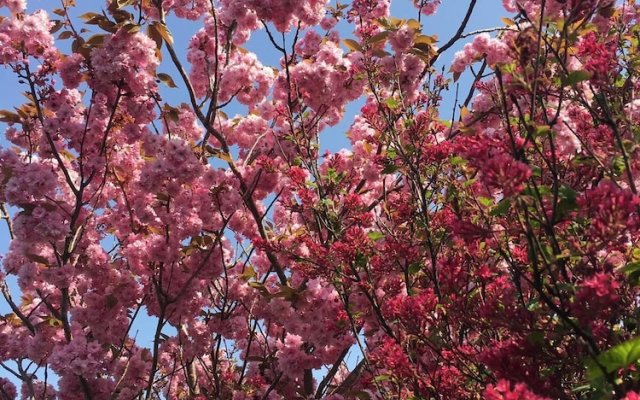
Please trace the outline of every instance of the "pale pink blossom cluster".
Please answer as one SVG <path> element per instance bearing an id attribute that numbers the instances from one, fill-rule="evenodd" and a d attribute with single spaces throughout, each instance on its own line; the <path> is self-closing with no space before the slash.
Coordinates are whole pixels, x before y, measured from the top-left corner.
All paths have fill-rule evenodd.
<path id="1" fill-rule="evenodd" d="M 432 15 L 436 13 L 438 8 L 441 4 L 441 0 L 413 0 L 414 4 L 419 10 L 422 14 L 427 15 Z"/>
<path id="2" fill-rule="evenodd" d="M 245 6 L 244 2 L 231 0 L 226 0 L 221 2 L 222 7 L 217 10 L 220 14 L 221 29 L 226 31 L 234 26 L 232 38 L 232 43 L 239 46 L 245 44 L 251 36 L 252 32 L 260 28 L 262 25 L 255 12 L 248 10 Z M 221 33 L 226 40 L 226 33 Z M 207 26 L 207 19 L 205 19 L 205 26 Z"/>
<path id="3" fill-rule="evenodd" d="M 128 91 L 135 95 L 140 95 L 156 89 L 155 76 L 155 71 L 159 63 L 155 53 L 155 42 L 143 33 L 129 33 L 124 30 L 120 30 L 106 39 L 103 46 L 94 50 L 91 55 L 92 64 L 95 70 L 92 83 L 96 90 L 108 93 L 112 92 L 117 88 Z"/>
<path id="4" fill-rule="evenodd" d="M 572 118 L 563 110 L 559 114 L 557 123 L 553 127 L 552 129 L 555 135 L 556 140 L 555 144 L 557 153 L 560 158 L 565 159 L 571 157 L 582 150 L 582 145 L 579 139 L 576 135 L 576 126 Z"/>
<path id="5" fill-rule="evenodd" d="M 38 58 L 53 59 L 55 54 L 54 41 L 53 37 L 49 31 L 51 23 L 46 12 L 41 9 L 32 14 L 23 15 L 19 18 L 5 18 L 0 23 L 0 64 L 13 63 L 19 61 L 23 61 L 24 55 Z"/>
<path id="6" fill-rule="evenodd" d="M 190 75 L 196 95 L 201 97 L 211 93 L 214 88 L 213 81 L 218 79 L 217 89 L 219 102 L 224 103 L 235 98 L 243 104 L 252 106 L 261 101 L 266 97 L 274 80 L 274 73 L 272 69 L 262 65 L 254 53 L 236 51 L 231 53 L 227 60 L 223 47 L 223 36 L 218 43 L 210 36 L 215 34 L 213 19 L 206 19 L 205 28 L 196 33 L 191 40 L 187 54 L 191 67 Z"/>
<path id="7" fill-rule="evenodd" d="M 54 132 L 53 139 L 57 145 L 62 145 L 66 142 L 70 147 L 79 149 L 83 140 L 84 120 L 84 112 L 85 108 L 82 102 L 82 95 L 77 89 L 63 88 L 61 91 L 52 93 L 45 103 L 50 111 L 54 113 L 50 118 L 46 119 L 43 129 L 47 132 Z M 41 148 L 45 149 L 49 148 L 44 135 L 41 139 Z"/>
<path id="8" fill-rule="evenodd" d="M 319 52 L 323 41 L 325 38 L 316 31 L 314 30 L 308 30 L 302 38 L 296 44 L 295 49 L 297 53 L 306 58 L 310 58 Z"/>
<path id="9" fill-rule="evenodd" d="M 245 117 L 238 116 L 231 120 L 228 120 L 224 131 L 230 144 L 237 144 L 243 149 L 249 149 L 254 148 L 254 152 L 259 153 L 262 145 L 272 143 L 272 136 L 269 131 L 268 121 L 257 115 L 249 115 Z"/>
<path id="10" fill-rule="evenodd" d="M 362 176 L 364 179 L 374 182 L 379 176 L 379 167 L 372 156 L 376 150 L 372 144 L 374 140 L 376 132 L 362 116 L 356 116 L 354 121 L 351 126 L 349 132 L 349 137 L 352 147 L 354 160 L 356 164 L 360 166 Z"/>
<path id="11" fill-rule="evenodd" d="M 3 393 L 11 399 L 15 399 L 17 396 L 17 389 L 15 386 L 9 379 L 5 378 L 0 378 L 0 385 L 1 393 Z"/>
<path id="12" fill-rule="evenodd" d="M 393 56 L 386 56 L 380 60 L 380 69 L 388 84 L 388 89 L 390 93 L 399 88 L 401 91 L 402 99 L 408 101 L 413 101 L 417 99 L 422 75 L 425 65 L 424 61 L 414 54 L 399 53 Z"/>
<path id="13" fill-rule="evenodd" d="M 57 184 L 57 177 L 53 166 L 43 163 L 31 163 L 29 164 L 5 164 L 5 168 L 10 168 L 11 176 L 6 183 L 3 192 L 5 199 L 12 204 L 30 204 L 39 201 L 46 201 L 46 197 L 50 196 L 54 196 Z M 10 152 L 10 149 L 4 152 Z"/>
<path id="14" fill-rule="evenodd" d="M 393 49 L 397 53 L 401 53 L 409 49 L 413 44 L 413 39 L 416 32 L 408 25 L 403 25 L 401 28 L 394 32 L 389 35 L 389 41 Z"/>
<path id="15" fill-rule="evenodd" d="M 26 0 L 0 0 L 0 8 L 2 7 L 6 7 L 14 14 L 23 13 L 26 7 Z"/>
<path id="16" fill-rule="evenodd" d="M 385 17 L 389 15 L 391 3 L 390 0 L 354 0 L 351 5 L 351 10 L 349 17 L 353 19 L 361 18 L 365 21 L 369 21 Z"/>
<path id="17" fill-rule="evenodd" d="M 640 123 L 640 99 L 635 99 L 624 106 L 625 112 L 626 115 L 630 122 L 636 124 Z"/>
<path id="18" fill-rule="evenodd" d="M 181 184 L 193 181 L 202 171 L 203 167 L 191 150 L 190 146 L 181 139 L 165 140 L 161 138 L 158 143 L 151 143 L 146 146 L 145 151 L 149 154 L 155 154 L 154 159 L 147 163 L 141 172 L 140 183 L 145 190 L 150 193 L 157 193 L 162 191 L 166 191 L 172 195 L 177 195 L 181 189 Z"/>
<path id="19" fill-rule="evenodd" d="M 207 0 L 164 0 L 162 4 L 163 8 L 168 11 L 172 11 L 180 18 L 185 18 L 191 20 L 196 20 L 211 13 L 211 1 Z"/>
<path id="20" fill-rule="evenodd" d="M 28 394 L 32 392 L 35 393 L 38 399 L 47 400 L 57 400 L 57 392 L 52 384 L 51 384 L 37 379 L 30 383 L 25 382 L 21 385 L 21 389 L 22 395 L 21 400 L 28 400 L 30 396 Z"/>
<path id="21" fill-rule="evenodd" d="M 274 80 L 274 73 L 272 69 L 261 64 L 254 53 L 241 53 L 237 52 L 230 58 L 229 62 L 221 72 L 220 81 L 219 101 L 222 103 L 229 101 L 234 95 L 240 103 L 251 106 L 255 105 L 264 99 L 269 92 Z"/>
<path id="22" fill-rule="evenodd" d="M 195 142 L 198 138 L 202 136 L 203 128 L 200 124 L 194 112 L 185 103 L 178 108 L 177 121 L 168 118 L 164 120 L 165 124 L 164 127 L 167 134 L 171 136 L 176 136 L 185 140 L 188 142 Z"/>
<path id="23" fill-rule="evenodd" d="M 320 27 L 325 30 L 330 30 L 334 28 L 338 22 L 337 18 L 333 16 L 325 16 L 320 23 Z"/>
<path id="24" fill-rule="evenodd" d="M 105 368 L 107 360 L 105 358 L 99 342 L 88 340 L 78 326 L 76 331 L 77 336 L 71 343 L 62 343 L 55 345 L 48 359 L 51 367 L 55 372 L 61 375 L 67 375 L 67 372 L 83 376 L 90 376 Z"/>
<path id="25" fill-rule="evenodd" d="M 320 368 L 322 365 L 329 364 L 346 348 L 353 344 L 353 339 L 334 316 L 338 314 L 342 305 L 337 292 L 320 280 L 310 280 L 308 284 L 303 297 L 293 297 L 289 298 L 277 296 L 269 300 L 259 302 L 256 312 L 260 318 L 274 322 L 270 329 L 276 332 L 281 332 L 283 338 L 278 340 L 276 335 L 268 338 L 268 346 L 277 349 L 278 369 L 290 376 L 302 380 L 302 372 L 306 369 Z M 278 288 L 273 288 L 274 294 Z M 242 339 L 243 344 L 247 339 Z"/>
<path id="26" fill-rule="evenodd" d="M 501 63 L 505 63 L 509 61 L 510 54 L 509 47 L 502 40 L 490 37 L 489 33 L 483 33 L 476 36 L 472 43 L 467 43 L 462 50 L 456 53 L 451 66 L 451 71 L 457 73 L 461 73 L 472 63 L 481 59 L 486 58 L 487 64 L 494 66 Z"/>
<path id="27" fill-rule="evenodd" d="M 327 124 L 334 125 L 342 114 L 344 104 L 361 96 L 365 81 L 359 76 L 352 60 L 357 60 L 357 53 L 351 53 L 346 57 L 343 51 L 334 41 L 326 41 L 320 45 L 318 51 L 313 59 L 304 60 L 290 68 L 290 77 L 291 81 L 304 103 L 317 112 L 327 113 Z M 274 100 L 281 101 L 287 99 L 289 89 L 287 78 L 283 73 L 277 77 L 274 92 Z"/>
<path id="28" fill-rule="evenodd" d="M 306 1 L 286 0 L 222 0 L 220 4 L 223 20 L 228 26 L 232 20 L 245 20 L 249 14 L 253 15 L 259 20 L 273 23 L 278 31 L 283 32 L 287 32 L 299 22 L 304 26 L 312 26 L 318 24 L 324 16 L 327 0 L 310 0 Z"/>
<path id="29" fill-rule="evenodd" d="M 62 58 L 58 61 L 57 67 L 61 78 L 65 86 L 70 89 L 78 87 L 82 79 L 81 70 L 85 60 L 81 54 L 76 53 Z"/>

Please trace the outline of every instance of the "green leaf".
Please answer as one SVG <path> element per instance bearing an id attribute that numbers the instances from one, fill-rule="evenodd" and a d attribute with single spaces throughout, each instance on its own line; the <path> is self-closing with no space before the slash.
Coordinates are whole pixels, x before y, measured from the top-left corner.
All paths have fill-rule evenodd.
<path id="1" fill-rule="evenodd" d="M 563 184 L 558 191 L 559 196 L 559 200 L 557 209 L 559 214 L 561 217 L 565 215 L 569 212 L 578 209 L 577 199 L 578 193 L 572 188 Z"/>
<path id="2" fill-rule="evenodd" d="M 538 136 L 547 136 L 550 132 L 551 134 L 551 127 L 547 125 L 543 125 L 541 126 L 537 126 L 536 128 L 535 135 Z"/>
<path id="3" fill-rule="evenodd" d="M 108 309 L 111 309 L 116 306 L 118 302 L 118 298 L 115 295 L 111 294 L 106 297 L 106 305 Z"/>
<path id="4" fill-rule="evenodd" d="M 355 259 L 355 264 L 357 267 L 361 267 L 361 268 L 366 266 L 368 261 L 367 257 L 363 254 L 358 251 L 356 254 Z"/>
<path id="5" fill-rule="evenodd" d="M 421 30 L 421 26 L 420 22 L 414 19 L 410 19 L 406 21 L 406 23 L 409 27 L 415 31 L 419 31 Z"/>
<path id="6" fill-rule="evenodd" d="M 17 114 L 7 110 L 0 110 L 0 122 L 11 123 L 19 123 L 20 121 L 20 116 Z"/>
<path id="7" fill-rule="evenodd" d="M 71 38 L 73 36 L 73 32 L 69 31 L 63 31 L 63 32 L 59 34 L 58 39 L 62 40 Z"/>
<path id="8" fill-rule="evenodd" d="M 342 172 L 338 173 L 334 168 L 329 168 L 325 177 L 330 183 L 338 184 L 344 177 L 346 173 Z"/>
<path id="9" fill-rule="evenodd" d="M 171 76 L 168 74 L 164 74 L 166 73 L 162 72 L 158 74 L 158 79 L 163 83 L 171 88 L 178 87 Z"/>
<path id="10" fill-rule="evenodd" d="M 121 29 L 131 34 L 139 32 L 141 28 L 141 26 L 135 23 L 126 23 Z"/>
<path id="11" fill-rule="evenodd" d="M 544 344 L 545 340 L 545 335 L 544 331 L 534 331 L 527 335 L 526 340 L 531 344 L 540 346 Z"/>
<path id="12" fill-rule="evenodd" d="M 483 197 L 479 197 L 478 199 L 479 203 L 485 207 L 488 207 L 494 204 L 494 202 L 493 198 Z"/>
<path id="13" fill-rule="evenodd" d="M 511 205 L 511 201 L 508 199 L 504 199 L 498 203 L 490 212 L 490 215 L 495 216 L 501 216 L 507 213 Z"/>
<path id="14" fill-rule="evenodd" d="M 575 201 L 577 198 L 578 193 L 572 188 L 566 185 L 562 185 L 559 189 L 559 194 L 560 198 L 564 200 Z"/>
<path id="15" fill-rule="evenodd" d="M 588 80 L 593 76 L 593 73 L 582 70 L 574 71 L 562 79 L 562 86 L 572 86 L 580 82 Z"/>
<path id="16" fill-rule="evenodd" d="M 611 373 L 623 368 L 626 368 L 640 359 L 640 336 L 617 345 L 597 356 L 598 362 L 603 366 L 607 373 Z M 586 364 L 587 368 L 587 376 L 590 381 L 597 380 L 603 376 L 603 370 L 592 360 L 587 360 Z"/>
<path id="17" fill-rule="evenodd" d="M 27 253 L 26 256 L 26 258 L 34 262 L 45 265 L 48 265 L 49 260 L 47 258 L 37 254 L 31 253 Z"/>
<path id="18" fill-rule="evenodd" d="M 382 31 L 377 34 L 372 36 L 368 39 L 369 44 L 376 44 L 386 40 L 389 35 L 389 31 Z"/>
<path id="19" fill-rule="evenodd" d="M 636 261 L 638 262 L 633 262 L 628 264 L 624 267 L 622 268 L 622 272 L 626 274 L 630 274 L 638 272 L 640 272 L 640 261 Z"/>
<path id="20" fill-rule="evenodd" d="M 532 176 L 536 177 L 540 177 L 542 175 L 542 171 L 540 167 L 535 165 L 531 167 L 532 175 Z"/>
<path id="21" fill-rule="evenodd" d="M 362 51 L 362 48 L 360 44 L 356 41 L 352 39 L 344 39 L 343 42 L 344 44 L 349 50 L 354 51 Z"/>
<path id="22" fill-rule="evenodd" d="M 248 281 L 253 278 L 257 278 L 257 273 L 253 267 L 249 265 L 245 268 L 244 272 L 240 275 L 240 278 L 244 281 Z"/>
<path id="23" fill-rule="evenodd" d="M 540 303 L 538 299 L 533 299 L 527 303 L 527 310 L 532 312 L 538 310 L 540 307 Z"/>
<path id="24" fill-rule="evenodd" d="M 430 46 L 431 45 L 435 44 L 437 41 L 437 37 L 434 36 L 420 35 L 414 39 L 414 43 L 422 43 Z"/>
<path id="25" fill-rule="evenodd" d="M 398 171 L 399 167 L 394 164 L 386 164 L 382 171 L 382 174 L 392 174 Z"/>
<path id="26" fill-rule="evenodd" d="M 369 232 L 367 235 L 370 240 L 375 241 L 379 240 L 385 237 L 385 236 L 382 232 L 376 231 L 371 231 L 373 232 Z"/>
<path id="27" fill-rule="evenodd" d="M 320 205 L 327 207 L 333 207 L 335 204 L 333 200 L 332 199 L 324 198 L 319 201 Z"/>
<path id="28" fill-rule="evenodd" d="M 101 46 L 104 42 L 106 35 L 102 34 L 96 34 L 87 39 L 86 44 L 92 46 Z"/>
<path id="29" fill-rule="evenodd" d="M 385 103 L 390 109 L 394 110 L 398 108 L 399 106 L 399 104 L 396 99 L 392 98 L 388 98 L 385 102 Z"/>
<path id="30" fill-rule="evenodd" d="M 391 159 L 395 159 L 397 156 L 397 150 L 394 148 L 388 148 L 386 152 L 388 157 Z"/>
<path id="31" fill-rule="evenodd" d="M 586 384 L 588 385 L 582 385 L 572 388 L 572 392 L 577 393 L 581 392 L 585 392 L 590 391 L 592 387 L 591 386 L 591 385 Z"/>
<path id="32" fill-rule="evenodd" d="M 296 300 L 300 295 L 301 293 L 300 291 L 296 289 L 286 285 L 282 285 L 279 291 L 272 295 L 271 297 L 281 297 L 287 300 L 292 301 Z"/>
<path id="33" fill-rule="evenodd" d="M 121 8 L 132 5 L 137 1 L 134 0 L 117 0 L 117 4 L 119 8 Z"/>
<path id="34" fill-rule="evenodd" d="M 410 263 L 408 270 L 409 275 L 413 276 L 414 275 L 421 271 L 422 267 L 422 266 L 420 263 L 416 262 L 411 264 Z"/>
<path id="35" fill-rule="evenodd" d="M 170 32 L 165 24 L 157 22 L 155 22 L 149 26 L 149 30 L 154 32 L 154 34 L 159 35 L 168 45 L 172 45 L 173 43 L 173 38 Z"/>
<path id="36" fill-rule="evenodd" d="M 379 375 L 374 378 L 374 381 L 379 382 L 387 381 L 392 379 L 393 378 L 389 375 Z"/>
<path id="37" fill-rule="evenodd" d="M 640 280 L 640 261 L 638 261 L 629 263 L 620 270 L 626 275 L 628 279 L 633 285 L 637 285 Z"/>
<path id="38" fill-rule="evenodd" d="M 355 396 L 360 400 L 371 400 L 371 397 L 368 392 L 362 391 L 360 391 L 355 394 Z"/>
<path id="39" fill-rule="evenodd" d="M 626 168 L 624 158 L 621 156 L 615 156 L 612 161 L 612 168 L 614 175 L 619 176 L 623 174 Z"/>
<path id="40" fill-rule="evenodd" d="M 248 282 L 247 285 L 252 288 L 256 289 L 264 296 L 270 296 L 270 293 L 263 283 L 259 282 Z"/>
<path id="41" fill-rule="evenodd" d="M 97 18 L 103 18 L 105 17 L 101 14 L 100 14 L 93 12 L 88 12 L 79 16 L 78 18 L 83 19 L 81 20 L 88 21 Z M 59 15 L 64 16 L 65 14 L 64 10 L 62 10 L 62 13 L 56 13 Z"/>

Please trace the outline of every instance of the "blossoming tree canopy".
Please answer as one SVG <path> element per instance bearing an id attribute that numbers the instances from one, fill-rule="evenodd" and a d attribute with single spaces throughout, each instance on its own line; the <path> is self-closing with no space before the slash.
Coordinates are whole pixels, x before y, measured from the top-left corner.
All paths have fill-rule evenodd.
<path id="1" fill-rule="evenodd" d="M 466 26 L 481 2 L 462 1 L 456 34 L 437 38 L 424 22 L 440 7 L 440 0 L 407 1 L 415 17 L 401 20 L 390 15 L 390 1 L 356 0 L 344 4 L 319 0 L 110 0 L 79 16 L 75 0 L 62 0 L 58 8 L 33 11 L 21 0 L 0 0 L 0 63 L 24 93 L 3 93 L 16 98 L 16 108 L 0 111 L 4 137 L 0 151 L 0 203 L 10 241 L 0 272 L 3 307 L 10 312 L 0 317 L 0 399 L 452 399 L 457 400 L 638 399 L 640 348 L 640 196 L 640 7 L 632 0 L 504 0 L 503 26 L 472 32 Z M 355 118 L 349 115 L 348 150 L 321 153 L 318 140 L 345 118 L 345 106 L 357 101 L 363 104 Z M 280 62 L 272 66 L 243 46 L 259 30 Z M 172 23 L 186 19 L 198 29 L 187 43 L 174 40 Z M 153 340 L 144 344 L 133 327 L 144 318 Z M 456 95 L 453 113 L 439 106 L 449 90 Z M 168 101 L 159 92 L 181 92 L 185 103 Z M 448 72 L 433 67 L 444 60 L 451 63 Z"/>

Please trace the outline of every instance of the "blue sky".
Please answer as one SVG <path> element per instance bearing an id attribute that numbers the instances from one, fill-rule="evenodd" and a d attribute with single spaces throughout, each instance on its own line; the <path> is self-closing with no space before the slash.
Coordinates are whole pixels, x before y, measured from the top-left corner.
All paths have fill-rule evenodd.
<path id="1" fill-rule="evenodd" d="M 430 35 L 437 34 L 442 44 L 455 33 L 467 9 L 468 0 L 444 0 L 436 16 L 423 17 L 423 33 Z M 500 0 L 479 0 L 475 12 L 468 25 L 467 32 L 501 25 L 500 18 L 507 15 L 506 11 L 502 8 Z M 341 123 L 323 132 L 320 139 L 322 148 L 334 151 L 349 145 L 345 135 L 363 101 L 356 101 L 347 108 L 346 116 Z M 3 93 L 0 97 L 0 109 L 11 109 L 24 99 L 20 94 L 26 89 L 18 83 L 16 78 L 9 69 L 0 66 L 0 87 Z M 246 47 L 257 54 L 263 64 L 277 66 L 280 56 L 268 41 L 265 31 L 263 30 L 254 33 Z M 169 25 L 175 39 L 175 46 L 186 65 L 185 51 L 189 39 L 200 26 L 196 23 L 183 21 L 170 18 Z M 147 316 L 136 323 L 133 332 L 138 331 L 138 339 L 141 345 L 150 344 L 154 322 Z M 392 6 L 392 15 L 401 18 L 416 18 L 416 10 L 412 5 L 410 0 L 395 0 Z M 162 97 L 168 103 L 176 105 L 187 100 L 185 92 L 179 89 L 162 88 Z M 105 5 L 104 0 L 78 0 L 79 6 L 72 14 L 77 16 L 87 11 L 95 11 Z M 41 8 L 48 10 L 59 5 L 59 1 L 49 0 L 30 0 L 29 5 L 29 12 Z M 443 118 L 450 118 L 454 102 L 455 84 L 443 101 Z M 437 65 L 438 69 L 452 61 L 454 53 L 466 42 L 462 41 L 443 54 Z M 6 226 L 3 221 L 0 225 L 0 255 L 5 254 L 9 243 L 9 238 Z M 178 73 L 167 63 L 168 59 L 165 55 L 165 61 L 158 71 L 171 74 L 179 87 Z M 232 104 L 225 112 L 229 115 L 245 112 L 243 107 Z M 468 77 L 459 80 L 460 93 L 466 93 L 470 82 Z M 0 124 L 0 146 L 7 146 L 4 136 L 5 125 Z M 13 293 L 19 298 L 14 279 L 9 278 L 8 282 Z M 344 28 L 347 24 L 340 24 L 342 38 L 349 38 L 350 32 Z M 0 299 L 0 315 L 9 312 L 8 306 Z M 71 42 L 65 41 L 58 44 L 63 50 L 67 49 Z M 0 369 L 0 377 L 7 376 L 6 372 Z M 7 14 L 4 9 L 0 14 Z"/>

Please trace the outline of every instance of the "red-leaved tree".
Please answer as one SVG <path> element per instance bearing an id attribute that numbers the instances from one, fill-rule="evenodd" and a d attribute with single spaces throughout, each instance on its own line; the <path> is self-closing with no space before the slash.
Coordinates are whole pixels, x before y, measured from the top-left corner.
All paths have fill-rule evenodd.
<path id="1" fill-rule="evenodd" d="M 0 111 L 5 140 L 0 155 L 0 201 L 11 239 L 0 273 L 5 306 L 12 311 L 0 318 L 0 399 L 373 399 L 451 400 L 640 399 L 640 290 L 640 7 L 632 0 L 503 0 L 506 18 L 502 27 L 469 34 L 468 20 L 484 0 L 460 1 L 459 29 L 453 37 L 439 39 L 424 32 L 420 16 L 435 14 L 441 0 L 415 0 L 415 19 L 391 18 L 389 0 L 354 0 L 347 4 L 313 0 L 111 0 L 78 17 L 75 0 L 62 0 L 57 10 L 26 12 L 24 0 L 0 0 L 0 65 L 15 76 L 27 99 L 13 110 Z M 318 141 L 345 117 L 345 106 L 357 101 L 363 104 L 348 130 L 349 150 L 321 153 Z M 258 29 L 279 62 L 276 69 L 242 47 Z M 200 28 L 187 43 L 173 42 L 172 22 L 187 19 Z M 462 75 L 473 82 L 457 89 L 453 116 L 440 105 Z M 160 84 L 182 93 L 185 103 L 172 105 L 160 96 Z M 150 345 L 138 339 L 140 319 L 153 337 Z M 438 71 L 433 65 L 448 55 L 450 71 Z M 446 50 L 467 42 L 455 56 Z"/>

